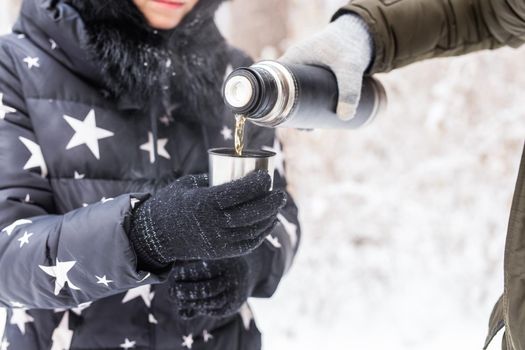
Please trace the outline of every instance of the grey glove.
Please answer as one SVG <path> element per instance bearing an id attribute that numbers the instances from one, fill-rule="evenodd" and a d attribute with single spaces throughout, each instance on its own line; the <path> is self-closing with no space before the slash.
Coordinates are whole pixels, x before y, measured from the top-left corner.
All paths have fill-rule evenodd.
<path id="1" fill-rule="evenodd" d="M 286 53 L 279 60 L 284 63 L 297 64 L 312 64 L 326 67 L 333 71 L 337 78 L 339 91 L 339 100 L 337 108 L 337 115 L 344 120 L 349 120 L 354 116 L 360 99 L 363 76 L 371 62 L 373 53 L 373 43 L 366 24 L 359 16 L 348 14 L 340 17 L 335 21 L 329 24 L 324 30 L 310 38 L 288 49 Z"/>
<path id="2" fill-rule="evenodd" d="M 134 210 L 131 222 L 130 240 L 139 260 L 139 265 L 150 270 L 162 269 L 175 260 L 210 259 L 219 259 L 243 255 L 257 248 L 274 228 L 278 212 L 286 203 L 286 194 L 281 190 L 270 191 L 271 179 L 267 172 L 257 171 L 239 180 L 215 187 L 208 187 L 208 179 L 206 175 L 184 177 L 163 188 Z"/>

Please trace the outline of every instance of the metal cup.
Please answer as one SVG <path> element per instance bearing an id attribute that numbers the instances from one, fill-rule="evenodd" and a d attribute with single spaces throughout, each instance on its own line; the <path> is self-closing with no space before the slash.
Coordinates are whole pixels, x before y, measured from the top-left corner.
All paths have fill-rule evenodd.
<path id="1" fill-rule="evenodd" d="M 235 180 L 242 178 L 252 172 L 259 170 L 264 170 L 268 172 L 272 180 L 272 190 L 273 185 L 275 165 L 274 160 L 276 153 L 262 150 L 261 151 L 245 150 L 242 156 L 237 156 L 234 149 L 230 148 L 216 148 L 208 150 L 209 158 L 209 180 L 210 186 L 217 186 Z"/>

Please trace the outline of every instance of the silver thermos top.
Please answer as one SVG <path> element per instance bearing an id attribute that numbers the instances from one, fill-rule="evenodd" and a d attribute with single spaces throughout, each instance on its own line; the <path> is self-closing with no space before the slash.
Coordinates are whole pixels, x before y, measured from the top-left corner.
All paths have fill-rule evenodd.
<path id="1" fill-rule="evenodd" d="M 231 73 L 225 82 L 223 89 L 224 102 L 236 114 L 241 114 L 255 124 L 266 127 L 285 127 L 303 129 L 334 128 L 358 128 L 372 121 L 386 103 L 386 96 L 383 86 L 376 80 L 370 77 L 364 78 L 361 98 L 355 116 L 348 120 L 341 119 L 335 113 L 338 97 L 337 81 L 335 76 L 330 70 L 320 67 L 308 65 L 287 65 L 274 61 L 262 61 L 250 67 L 240 68 Z"/>

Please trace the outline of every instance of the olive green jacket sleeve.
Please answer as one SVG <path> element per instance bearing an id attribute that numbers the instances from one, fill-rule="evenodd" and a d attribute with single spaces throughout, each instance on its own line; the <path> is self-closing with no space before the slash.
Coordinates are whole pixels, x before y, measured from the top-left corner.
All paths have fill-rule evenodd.
<path id="1" fill-rule="evenodd" d="M 356 0 L 336 13 L 335 18 L 349 12 L 361 16 L 367 23 L 374 39 L 375 57 L 370 73 L 386 72 L 405 65 L 428 58 L 459 55 L 482 49 L 493 49 L 506 45 L 517 47 L 525 42 L 525 0 Z"/>

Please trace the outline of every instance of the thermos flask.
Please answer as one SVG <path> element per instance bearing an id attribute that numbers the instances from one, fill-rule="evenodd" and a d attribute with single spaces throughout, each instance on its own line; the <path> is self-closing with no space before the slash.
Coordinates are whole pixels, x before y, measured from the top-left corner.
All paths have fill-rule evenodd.
<path id="1" fill-rule="evenodd" d="M 223 87 L 223 96 L 227 107 L 231 109 L 233 113 L 243 115 L 254 124 L 265 127 L 279 127 L 303 129 L 355 129 L 363 126 L 373 120 L 386 103 L 386 93 L 380 82 L 371 77 L 364 77 L 361 96 L 354 118 L 346 120 L 341 119 L 336 113 L 338 97 L 338 90 L 336 77 L 329 69 L 310 65 L 285 64 L 274 61 L 262 61 L 249 67 L 236 69 L 227 78 Z"/>

